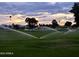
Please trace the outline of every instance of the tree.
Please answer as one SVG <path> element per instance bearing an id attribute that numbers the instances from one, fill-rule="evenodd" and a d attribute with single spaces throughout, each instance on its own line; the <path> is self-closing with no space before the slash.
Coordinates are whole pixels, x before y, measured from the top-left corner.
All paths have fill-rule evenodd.
<path id="1" fill-rule="evenodd" d="M 12 28 L 16 29 L 20 29 L 20 25 L 12 23 Z"/>
<path id="2" fill-rule="evenodd" d="M 72 22 L 67 21 L 65 24 L 66 27 L 70 27 L 72 23 Z"/>
<path id="3" fill-rule="evenodd" d="M 55 28 L 59 26 L 56 20 L 54 19 L 52 22 L 52 27 Z"/>
<path id="4" fill-rule="evenodd" d="M 25 22 L 29 24 L 28 25 L 30 29 L 35 28 L 38 22 L 35 18 L 27 18 L 26 17 Z"/>
<path id="5" fill-rule="evenodd" d="M 72 13 L 74 13 L 76 25 L 79 27 L 79 3 L 77 2 L 73 4 L 75 5 L 71 8 L 73 9 L 69 11 Z"/>

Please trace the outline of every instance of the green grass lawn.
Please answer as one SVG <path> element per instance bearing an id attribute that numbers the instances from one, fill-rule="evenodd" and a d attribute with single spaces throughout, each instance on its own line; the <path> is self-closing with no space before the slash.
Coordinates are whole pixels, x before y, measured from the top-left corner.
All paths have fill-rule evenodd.
<path id="1" fill-rule="evenodd" d="M 32 35 L 33 35 L 37 37 L 40 37 L 48 34 L 52 32 L 57 32 L 52 30 L 48 31 L 44 31 L 36 30 L 34 31 L 30 30 L 32 31 L 24 30 L 20 30 L 22 29 L 18 30 Z"/>
<path id="2" fill-rule="evenodd" d="M 69 30 L 66 28 L 57 28 L 57 30 L 63 32 L 67 32 Z"/>
<path id="3" fill-rule="evenodd" d="M 50 35 L 43 39 L 37 39 L 30 37 L 26 35 L 21 34 L 8 30 L 0 29 L 0 52 L 12 52 L 15 54 L 11 55 L 0 55 L 1 56 L 41 56 L 42 57 L 47 56 L 45 57 L 50 56 L 79 56 L 79 31 L 78 30 L 74 32 L 72 32 L 65 34 L 63 32 L 53 33 L 53 31 Z M 37 31 L 37 36 L 39 33 L 39 35 L 45 32 L 40 32 L 38 33 Z M 31 33 L 33 33 L 32 31 Z"/>

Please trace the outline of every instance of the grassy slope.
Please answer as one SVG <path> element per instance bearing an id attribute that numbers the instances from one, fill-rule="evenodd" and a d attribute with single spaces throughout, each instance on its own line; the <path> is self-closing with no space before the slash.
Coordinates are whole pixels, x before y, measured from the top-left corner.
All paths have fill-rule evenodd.
<path id="1" fill-rule="evenodd" d="M 43 31 L 37 30 L 33 31 L 23 30 L 19 30 L 29 34 L 33 35 L 37 37 L 40 37 L 48 34 L 52 32 L 56 32 L 54 31 Z"/>
<path id="2" fill-rule="evenodd" d="M 69 33 L 65 35 L 62 35 L 62 33 L 57 33 L 49 35 L 47 38 L 43 39 L 34 39 L 30 37 L 23 35 L 21 35 L 21 34 L 6 30 L 0 30 L 0 35 L 1 33 L 0 38 L 0 49 L 1 53 L 3 50 L 3 52 L 8 51 L 10 51 L 14 52 L 14 55 L 1 55 L 4 56 L 79 56 L 79 39 L 78 41 L 79 37 L 79 32 L 77 31 L 78 32 Z"/>

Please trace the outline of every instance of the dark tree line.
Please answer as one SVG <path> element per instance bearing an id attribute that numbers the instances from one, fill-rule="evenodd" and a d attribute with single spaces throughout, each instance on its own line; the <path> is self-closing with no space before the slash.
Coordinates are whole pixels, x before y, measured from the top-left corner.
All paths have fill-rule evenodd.
<path id="1" fill-rule="evenodd" d="M 37 27 L 37 26 L 38 21 L 34 18 L 26 18 L 25 21 L 28 25 L 27 25 L 29 29 L 32 29 Z M 41 27 L 45 26 L 49 27 L 56 28 L 60 26 L 56 20 L 54 20 L 56 19 L 52 20 L 52 24 L 47 24 L 49 25 L 45 24 L 39 24 L 38 26 L 43 26 Z M 67 21 L 64 26 L 66 27 L 70 27 L 72 23 L 72 22 Z"/>
<path id="2" fill-rule="evenodd" d="M 64 26 L 66 27 L 79 27 L 79 2 L 78 2 L 74 3 L 74 4 L 72 8 L 69 12 L 74 13 L 75 21 L 73 21 L 77 23 L 72 26 L 71 26 L 72 24 L 72 22 L 67 21 Z M 52 23 L 52 27 L 55 28 L 59 26 L 56 20 L 53 20 Z"/>
<path id="3" fill-rule="evenodd" d="M 76 24 L 72 26 L 73 27 L 79 27 L 79 2 L 78 2 L 74 3 L 74 4 L 72 8 L 69 12 L 74 13 L 75 20 Z M 35 19 L 37 18 L 31 18 L 27 17 L 25 20 L 25 22 L 29 25 L 27 25 L 29 29 L 36 28 L 37 26 L 38 20 Z M 53 28 L 59 27 L 59 24 L 58 23 L 55 19 L 53 20 L 51 25 L 50 24 L 48 25 L 38 25 L 41 26 L 46 26 L 50 27 L 50 26 Z M 72 25 L 72 22 L 67 21 L 64 26 L 65 27 L 71 27 L 71 25 Z M 18 28 L 18 25 L 15 25 L 13 24 L 14 27 Z M 10 18 L 11 20 L 11 15 Z"/>

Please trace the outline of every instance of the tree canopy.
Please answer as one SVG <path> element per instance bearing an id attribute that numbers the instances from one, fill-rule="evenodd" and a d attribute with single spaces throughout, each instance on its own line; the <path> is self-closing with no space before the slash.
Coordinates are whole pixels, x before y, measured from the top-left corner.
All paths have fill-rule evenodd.
<path id="1" fill-rule="evenodd" d="M 76 25 L 79 27 L 79 2 L 78 2 L 74 3 L 74 4 L 72 8 L 73 9 L 69 11 L 72 13 L 74 13 Z"/>

